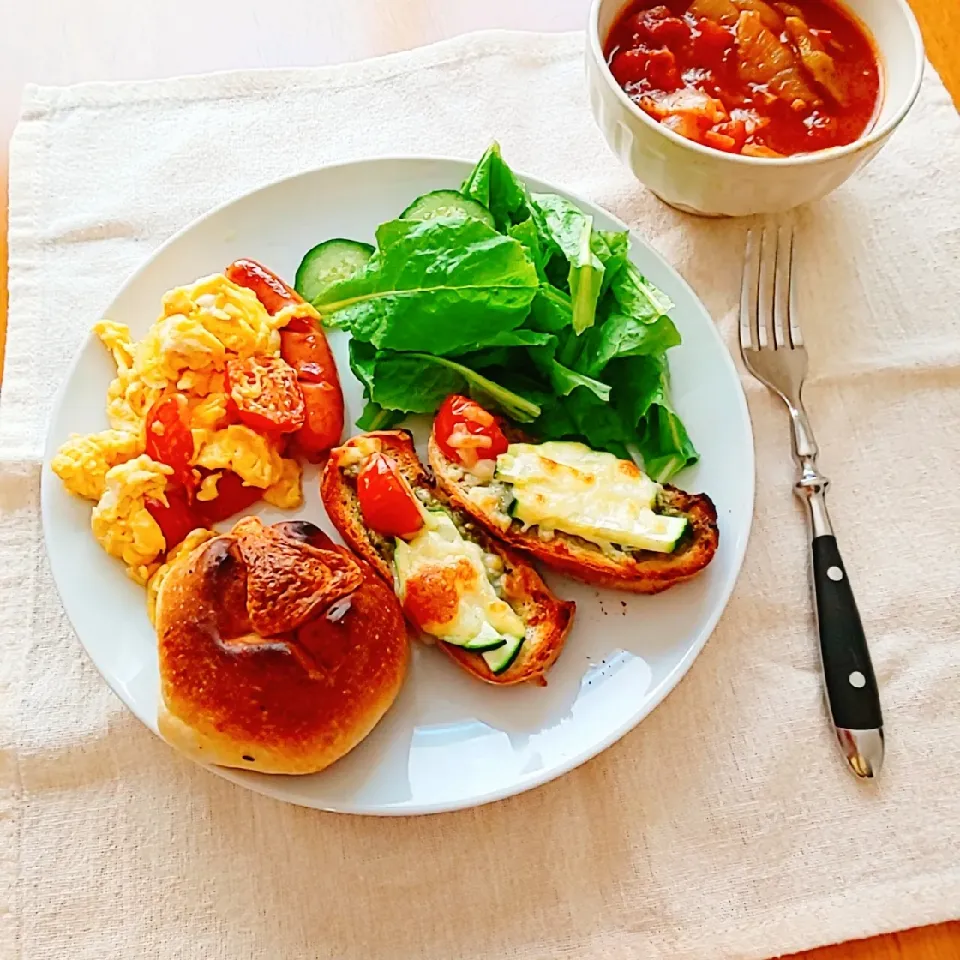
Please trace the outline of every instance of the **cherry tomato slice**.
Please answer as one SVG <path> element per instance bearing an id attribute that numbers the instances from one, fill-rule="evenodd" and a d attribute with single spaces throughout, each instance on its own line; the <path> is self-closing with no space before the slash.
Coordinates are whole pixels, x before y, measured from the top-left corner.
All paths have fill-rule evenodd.
<path id="1" fill-rule="evenodd" d="M 217 496 L 211 501 L 195 501 L 194 511 L 201 517 L 205 525 L 213 525 L 245 510 L 261 499 L 263 491 L 259 488 L 245 485 L 239 475 L 231 471 L 224 471 L 217 482 Z"/>
<path id="2" fill-rule="evenodd" d="M 229 265 L 225 271 L 226 278 L 239 285 L 252 290 L 271 316 L 290 304 L 303 302 L 301 297 L 274 273 L 255 261 L 248 259 L 238 259 Z"/>
<path id="3" fill-rule="evenodd" d="M 146 453 L 154 460 L 174 469 L 173 477 L 189 491 L 195 487 L 195 478 L 190 464 L 194 455 L 194 440 L 188 424 L 188 402 L 185 396 L 179 393 L 163 397 L 153 405 L 146 418 Z"/>
<path id="4" fill-rule="evenodd" d="M 451 460 L 471 466 L 479 459 L 495 459 L 498 455 L 507 451 L 508 441 L 493 416 L 472 400 L 460 395 L 451 395 L 444 402 L 437 414 L 434 425 L 434 435 L 442 451 Z"/>
<path id="5" fill-rule="evenodd" d="M 365 523 L 374 530 L 386 536 L 410 536 L 423 527 L 423 519 L 418 505 L 401 475 L 394 461 L 382 454 L 377 453 L 371 456 L 359 473 L 357 484 L 357 492 L 360 507 Z"/>
<path id="6" fill-rule="evenodd" d="M 245 359 L 231 359 L 226 366 L 226 385 L 240 420 L 252 429 L 262 432 L 292 433 L 302 428 L 305 419 L 304 398 L 298 383 L 296 372 L 280 357 L 258 356 Z"/>
<path id="7" fill-rule="evenodd" d="M 181 488 L 173 485 L 168 485 L 165 494 L 167 501 L 165 506 L 161 501 L 150 498 L 145 500 L 146 509 L 158 524 L 163 534 L 167 553 L 177 545 L 194 529 L 204 526 L 204 522 L 192 511 L 187 492 Z"/>

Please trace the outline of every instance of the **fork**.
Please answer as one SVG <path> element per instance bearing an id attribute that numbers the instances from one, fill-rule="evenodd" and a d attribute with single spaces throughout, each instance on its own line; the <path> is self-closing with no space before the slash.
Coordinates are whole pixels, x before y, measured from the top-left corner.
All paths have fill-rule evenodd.
<path id="1" fill-rule="evenodd" d="M 740 304 L 740 343 L 742 358 L 749 372 L 785 401 L 793 427 L 793 454 L 801 473 L 793 491 L 808 505 L 812 540 L 812 581 L 826 696 L 838 742 L 848 765 L 857 777 L 868 779 L 878 776 L 884 759 L 884 738 L 879 692 L 862 624 L 826 507 L 825 494 L 830 482 L 817 468 L 818 447 L 801 398 L 809 364 L 793 298 L 794 236 L 790 227 L 748 232 Z"/>

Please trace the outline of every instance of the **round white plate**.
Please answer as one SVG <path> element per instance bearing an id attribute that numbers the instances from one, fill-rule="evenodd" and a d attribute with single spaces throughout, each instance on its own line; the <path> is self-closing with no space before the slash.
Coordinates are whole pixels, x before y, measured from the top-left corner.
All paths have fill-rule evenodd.
<path id="1" fill-rule="evenodd" d="M 671 352 L 674 401 L 702 455 L 701 463 L 678 478 L 680 486 L 709 493 L 719 508 L 721 538 L 715 561 L 698 579 L 650 599 L 596 589 L 554 575 L 548 578 L 558 594 L 577 601 L 576 623 L 546 688 L 493 688 L 470 678 L 439 652 L 417 644 L 408 680 L 394 707 L 363 744 L 328 770 L 305 777 L 273 776 L 216 768 L 214 772 L 246 787 L 282 800 L 327 810 L 371 814 L 418 814 L 462 808 L 510 796 L 559 776 L 611 745 L 644 718 L 681 679 L 709 637 L 733 589 L 748 539 L 753 506 L 754 458 L 751 425 L 735 368 L 707 313 L 685 282 L 641 238 L 632 237 L 631 256 L 642 272 L 672 298 L 683 344 Z M 177 234 L 132 276 L 105 313 L 141 337 L 159 313 L 161 295 L 168 289 L 221 270 L 238 256 L 252 257 L 291 280 L 303 253 L 318 241 L 339 235 L 372 242 L 377 225 L 398 215 L 416 195 L 461 183 L 472 165 L 458 160 L 403 158 L 371 160 L 327 167 L 277 182 L 219 208 Z M 159 684 L 155 637 L 145 610 L 144 593 L 96 543 L 89 529 L 90 504 L 68 495 L 46 465 L 42 485 L 42 516 L 52 571 L 68 615 L 89 655 L 112 688 L 144 723 L 156 732 Z M 69 433 L 105 429 L 105 393 L 115 370 L 107 353 L 91 335 L 77 357 L 55 405 L 46 448 L 46 463 Z M 345 336 L 331 336 L 341 373 L 350 425 L 362 410 L 361 389 L 348 368 Z M 335 535 L 319 500 L 315 469 L 305 473 L 306 506 L 298 513 Z M 624 225 L 580 197 L 570 196 L 604 229 L 624 229 Z M 526 178 L 532 190 L 566 193 L 548 184 Z M 260 514 L 271 521 L 290 515 L 267 507 Z"/>

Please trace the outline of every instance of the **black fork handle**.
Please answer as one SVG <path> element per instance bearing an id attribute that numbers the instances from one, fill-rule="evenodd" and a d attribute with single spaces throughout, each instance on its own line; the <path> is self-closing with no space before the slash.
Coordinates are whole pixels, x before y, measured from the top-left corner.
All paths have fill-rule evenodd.
<path id="1" fill-rule="evenodd" d="M 877 730 L 882 728 L 883 721 L 878 687 L 865 635 L 853 591 L 834 536 L 825 534 L 812 540 L 813 577 L 819 637 L 827 696 L 835 727 L 850 730 Z"/>

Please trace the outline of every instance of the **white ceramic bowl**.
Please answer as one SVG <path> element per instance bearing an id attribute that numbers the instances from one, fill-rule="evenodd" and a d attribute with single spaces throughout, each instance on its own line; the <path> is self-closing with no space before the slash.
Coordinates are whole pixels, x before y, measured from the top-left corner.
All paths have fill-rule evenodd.
<path id="1" fill-rule="evenodd" d="M 880 54 L 882 106 L 877 120 L 864 136 L 848 145 L 786 159 L 763 159 L 723 153 L 682 138 L 647 115 L 622 90 L 607 67 L 603 49 L 609 31 L 630 0 L 593 0 L 587 29 L 586 68 L 591 107 L 598 124 L 612 150 L 649 189 L 667 203 L 687 212 L 710 216 L 737 216 L 777 213 L 820 198 L 837 188 L 878 153 L 915 101 L 919 91 L 925 59 L 922 39 L 914 17 L 905 0 L 841 0 L 871 31 Z"/>

